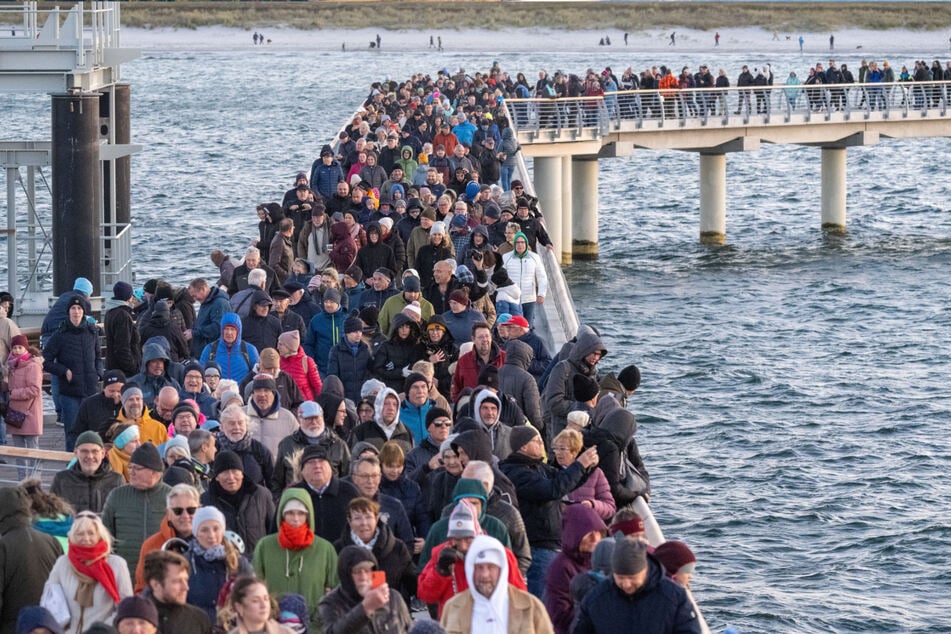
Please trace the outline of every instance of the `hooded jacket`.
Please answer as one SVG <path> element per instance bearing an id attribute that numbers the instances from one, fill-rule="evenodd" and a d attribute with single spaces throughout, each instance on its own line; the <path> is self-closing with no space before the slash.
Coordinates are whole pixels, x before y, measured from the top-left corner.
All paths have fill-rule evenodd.
<path id="1" fill-rule="evenodd" d="M 329 254 L 330 259 L 337 271 L 345 271 L 354 263 L 357 253 L 357 245 L 346 224 L 342 221 L 333 223 L 330 229 L 332 248 Z"/>
<path id="2" fill-rule="evenodd" d="M 190 356 L 188 344 L 184 338 L 181 328 L 171 319 L 171 313 L 168 305 L 164 300 L 156 303 L 150 315 L 142 325 L 140 330 L 141 340 L 146 341 L 155 336 L 162 336 L 170 343 L 170 355 L 173 361 L 180 362 L 187 360 Z"/>
<path id="3" fill-rule="evenodd" d="M 579 335 L 567 358 L 557 363 L 550 374 L 543 393 L 545 432 L 549 440 L 565 428 L 568 414 L 575 400 L 573 390 L 572 377 L 576 372 L 597 379 L 597 368 L 588 365 L 583 359 L 594 352 L 601 351 L 602 357 L 608 353 L 599 335 L 591 331 L 585 331 Z"/>
<path id="4" fill-rule="evenodd" d="M 128 376 L 134 374 L 140 363 L 141 347 L 140 333 L 134 322 L 132 309 L 127 302 L 111 299 L 107 301 L 104 319 L 104 329 L 106 337 L 106 356 L 105 365 L 106 369 L 120 369 Z"/>
<path id="5" fill-rule="evenodd" d="M 602 519 L 590 508 L 580 505 L 570 505 L 564 510 L 562 537 L 562 550 L 551 563 L 545 578 L 544 603 L 553 622 L 556 634 L 568 634 L 574 615 L 574 607 L 569 590 L 570 583 L 574 576 L 591 568 L 591 554 L 580 552 L 581 542 L 589 532 L 599 532 L 604 535 L 607 529 Z"/>
<path id="6" fill-rule="evenodd" d="M 586 445 L 598 447 L 599 467 L 604 474 L 618 509 L 633 503 L 638 496 L 649 492 L 650 486 L 649 474 L 639 454 L 634 436 L 636 432 L 636 421 L 634 415 L 626 409 L 616 408 L 606 415 L 599 427 L 591 430 L 585 440 Z M 648 491 L 637 491 L 627 488 L 621 478 L 621 466 L 626 456 L 647 482 Z"/>
<path id="7" fill-rule="evenodd" d="M 394 316 L 390 327 L 388 340 L 379 347 L 374 355 L 371 374 L 382 381 L 391 389 L 398 391 L 402 389 L 405 381 L 404 368 L 410 367 L 417 361 L 425 358 L 425 347 L 420 341 L 420 326 L 409 317 L 401 312 Z M 400 338 L 399 329 L 404 324 L 410 326 L 410 333 L 407 339 Z"/>
<path id="8" fill-rule="evenodd" d="M 174 379 L 169 371 L 171 360 L 164 348 L 156 343 L 146 343 L 143 349 L 141 365 L 139 373 L 129 378 L 128 383 L 135 383 L 141 388 L 144 402 L 150 409 L 154 409 L 154 402 L 160 390 L 165 387 L 172 387 L 179 393 L 182 388 L 178 381 Z M 162 374 L 157 376 L 151 375 L 148 371 L 149 361 L 162 360 L 164 367 Z"/>
<path id="9" fill-rule="evenodd" d="M 310 616 L 311 632 L 322 632 L 323 628 L 318 615 L 317 605 L 327 592 L 339 584 L 337 553 L 327 540 L 315 535 L 311 544 L 300 550 L 290 550 L 281 546 L 277 534 L 271 534 L 262 538 L 254 549 L 253 564 L 255 576 L 265 581 L 271 596 L 279 596 L 286 593 L 296 593 L 304 596 Z M 307 507 L 308 523 L 311 530 L 315 530 L 315 519 L 311 497 L 302 489 L 293 488 L 285 490 L 280 498 L 274 522 L 280 528 L 284 509 L 289 501 L 295 500 Z"/>
<path id="10" fill-rule="evenodd" d="M 654 634 L 674 633 L 679 634 L 700 634 L 701 630 L 698 617 L 684 589 L 665 576 L 662 566 L 652 555 L 647 554 L 648 573 L 646 583 L 632 595 L 628 595 L 619 589 L 611 577 L 606 578 L 589 592 L 578 608 L 572 634 L 625 634 L 631 632 Z"/>
<path id="11" fill-rule="evenodd" d="M 321 157 L 318 157 L 314 162 L 311 169 L 310 188 L 314 192 L 319 194 L 326 200 L 330 199 L 334 194 L 338 183 L 344 180 L 342 168 L 336 158 L 333 159 L 330 165 L 325 165 Z M 321 154 L 333 151 L 329 145 L 324 145 L 321 150 Z"/>
<path id="12" fill-rule="evenodd" d="M 446 603 L 440 623 L 448 634 L 459 634 L 473 632 L 496 631 L 516 632 L 522 634 L 548 634 L 552 632 L 551 623 L 541 602 L 527 592 L 525 588 L 501 579 L 510 579 L 512 564 L 509 553 L 496 540 L 482 534 L 474 539 L 466 556 L 464 565 L 468 591 L 460 592 Z M 473 590 L 474 582 L 475 564 L 484 557 L 487 551 L 496 551 L 493 558 L 501 560 L 499 581 L 490 597 L 485 597 Z M 495 623 L 499 623 L 495 628 L 486 628 Z M 504 619 L 504 627 L 498 621 Z"/>
<path id="13" fill-rule="evenodd" d="M 533 363 L 534 355 L 531 347 L 522 341 L 515 339 L 506 342 L 504 347 L 505 355 L 505 362 L 499 370 L 499 384 L 505 386 L 505 393 L 514 398 L 524 414 L 536 429 L 543 429 L 543 419 L 540 404 L 541 400 L 536 380 L 529 370 Z"/>
<path id="14" fill-rule="evenodd" d="M 386 397 L 392 397 L 400 401 L 397 392 L 391 388 L 385 388 L 377 394 L 375 402 L 375 419 L 361 424 L 354 428 L 350 441 L 352 446 L 361 441 L 369 442 L 379 450 L 389 440 L 399 443 L 405 455 L 411 451 L 415 445 L 414 439 L 411 431 L 400 421 L 398 412 L 392 432 L 388 435 L 383 427 L 382 416 L 382 410 Z"/>
<path id="15" fill-rule="evenodd" d="M 388 244 L 383 243 L 382 232 L 379 222 L 373 221 L 368 224 L 366 229 L 367 235 L 367 244 L 360 249 L 357 255 L 355 264 L 360 268 L 365 279 L 369 279 L 378 268 L 384 267 L 395 272 L 398 268 L 394 251 Z M 370 235 L 374 233 L 378 236 L 376 241 L 370 240 Z"/>
<path id="16" fill-rule="evenodd" d="M 498 461 L 493 455 L 491 440 L 482 429 L 465 431 L 459 434 L 451 443 L 452 448 L 458 452 L 458 447 L 465 451 L 470 460 L 476 460 L 485 462 L 491 466 L 495 477 L 494 492 L 499 494 L 503 499 L 515 507 L 519 507 L 515 486 L 506 474 L 499 468 Z"/>
<path id="17" fill-rule="evenodd" d="M 208 344 L 201 353 L 200 362 L 204 367 L 211 359 L 220 365 L 221 379 L 230 379 L 240 383 L 249 374 L 259 358 L 259 351 L 254 346 L 243 341 L 242 337 L 243 327 L 240 317 L 235 313 L 228 312 L 221 318 L 221 327 L 230 326 L 235 326 L 238 332 L 236 340 L 230 347 L 220 338 Z"/>
<path id="18" fill-rule="evenodd" d="M 338 562 L 338 574 L 340 585 L 320 601 L 318 608 L 321 621 L 325 624 L 324 634 L 403 634 L 409 629 L 412 623 L 408 609 L 399 592 L 390 592 L 388 604 L 368 616 L 362 605 L 362 597 L 357 590 L 352 578 L 352 569 L 362 562 L 371 562 L 376 569 L 378 561 L 371 552 L 359 546 L 348 546 L 339 553 Z"/>
<path id="19" fill-rule="evenodd" d="M 385 572 L 388 585 L 392 589 L 401 594 L 408 605 L 409 599 L 417 593 L 417 574 L 409 548 L 404 542 L 397 538 L 391 529 L 384 522 L 378 521 L 377 532 L 371 551 L 378 561 L 378 569 Z M 338 553 L 346 547 L 355 545 L 351 531 L 345 531 L 342 537 L 333 544 Z"/>
<path id="20" fill-rule="evenodd" d="M 501 420 L 502 403 L 496 394 L 487 389 L 480 389 L 475 395 L 472 410 L 472 416 L 489 437 L 492 447 L 492 455 L 501 460 L 509 456 L 513 452 L 510 443 L 511 427 L 504 424 Z M 494 424 L 488 426 L 483 419 L 480 410 L 482 404 L 487 401 L 493 402 L 498 409 L 498 416 Z"/>
<path id="21" fill-rule="evenodd" d="M 330 352 L 328 373 L 340 378 L 344 386 L 346 397 L 355 402 L 359 402 L 362 385 L 370 376 L 370 368 L 372 361 L 372 357 L 369 346 L 361 339 L 355 346 L 350 344 L 344 335 Z"/>
<path id="22" fill-rule="evenodd" d="M 346 312 L 339 306 L 337 312 L 329 313 L 323 310 L 314 315 L 309 324 L 303 346 L 306 352 L 316 363 L 321 379 L 325 381 L 329 368 L 330 351 L 344 336 L 344 323 L 347 317 Z"/>
<path id="23" fill-rule="evenodd" d="M 30 502 L 25 492 L 19 487 L 0 487 L 0 634 L 14 634 L 18 614 L 22 608 L 39 604 L 45 583 L 57 559 L 64 552 L 56 538 L 38 531 L 31 527 Z"/>

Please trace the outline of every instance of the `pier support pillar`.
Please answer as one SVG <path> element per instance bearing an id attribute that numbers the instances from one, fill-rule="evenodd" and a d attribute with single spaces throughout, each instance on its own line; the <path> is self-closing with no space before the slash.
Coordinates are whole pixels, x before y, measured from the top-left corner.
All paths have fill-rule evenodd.
<path id="1" fill-rule="evenodd" d="M 562 182 L 562 157 L 534 157 L 534 185 L 545 220 L 545 227 L 552 241 L 556 258 L 560 258 L 562 251 Z"/>
<path id="2" fill-rule="evenodd" d="M 721 153 L 700 155 L 700 239 L 703 244 L 721 245 L 725 243 L 726 215 L 726 155 Z"/>
<path id="3" fill-rule="evenodd" d="M 562 264 L 569 264 L 572 262 L 573 220 L 572 169 L 572 156 L 563 156 L 561 162 L 562 178 L 561 176 L 562 194 L 561 256 L 560 260 Z"/>
<path id="4" fill-rule="evenodd" d="M 821 152 L 821 226 L 824 231 L 834 233 L 846 233 L 846 207 L 847 189 L 846 166 L 846 148 L 838 148 L 822 147 Z"/>
<path id="5" fill-rule="evenodd" d="M 52 176 L 52 238 L 53 294 L 57 296 L 72 289 L 75 277 L 83 276 L 94 284 L 94 295 L 98 294 L 101 277 L 100 212 L 99 94 L 95 93 L 52 94 L 52 136 L 51 140 Z"/>
<path id="6" fill-rule="evenodd" d="M 573 157 L 571 161 L 572 165 L 572 211 L 573 215 L 572 230 L 572 251 L 574 259 L 596 259 L 598 255 L 598 213 L 599 209 L 598 188 L 598 158 L 578 157 Z"/>

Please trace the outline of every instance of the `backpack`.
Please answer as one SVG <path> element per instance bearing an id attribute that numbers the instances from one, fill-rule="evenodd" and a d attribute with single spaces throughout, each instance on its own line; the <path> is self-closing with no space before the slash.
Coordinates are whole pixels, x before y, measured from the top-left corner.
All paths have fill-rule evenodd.
<path id="1" fill-rule="evenodd" d="M 240 343 L 240 351 L 250 371 L 253 367 L 247 349 L 247 344 L 242 340 Z M 217 353 L 217 349 L 221 340 L 220 338 L 212 342 L 208 359 L 208 362 L 215 361 Z"/>

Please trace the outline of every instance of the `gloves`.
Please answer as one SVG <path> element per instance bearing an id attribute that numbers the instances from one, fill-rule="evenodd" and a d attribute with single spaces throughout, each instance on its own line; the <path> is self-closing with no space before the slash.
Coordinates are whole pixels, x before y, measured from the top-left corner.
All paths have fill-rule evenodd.
<path id="1" fill-rule="evenodd" d="M 435 565 L 435 567 L 437 574 L 448 577 L 452 575 L 453 567 L 456 561 L 461 559 L 459 552 L 454 548 L 448 546 L 441 550 Z"/>
<path id="2" fill-rule="evenodd" d="M 394 370 L 395 366 L 393 362 L 389 361 L 384 367 L 387 371 L 390 371 Z"/>
<path id="3" fill-rule="evenodd" d="M 413 372 L 413 371 L 409 365 L 407 365 L 402 369 L 402 373 L 404 378 L 408 378 Z"/>

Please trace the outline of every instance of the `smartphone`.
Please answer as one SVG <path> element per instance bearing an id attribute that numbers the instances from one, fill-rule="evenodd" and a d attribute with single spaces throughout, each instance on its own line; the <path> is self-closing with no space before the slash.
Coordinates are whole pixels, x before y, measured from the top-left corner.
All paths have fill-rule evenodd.
<path id="1" fill-rule="evenodd" d="M 372 571 L 372 584 L 371 588 L 375 589 L 381 586 L 386 583 L 386 578 L 385 571 Z"/>

